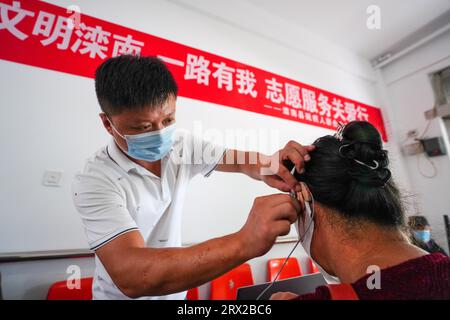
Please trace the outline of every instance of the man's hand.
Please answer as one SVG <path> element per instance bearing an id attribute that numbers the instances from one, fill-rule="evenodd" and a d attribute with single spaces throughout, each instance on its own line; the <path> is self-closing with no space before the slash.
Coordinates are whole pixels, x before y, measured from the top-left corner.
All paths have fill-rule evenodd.
<path id="1" fill-rule="evenodd" d="M 273 294 L 270 299 L 271 300 L 291 300 L 299 296 L 295 294 L 290 292 L 279 292 L 274 294 Z"/>
<path id="2" fill-rule="evenodd" d="M 271 157 L 260 153 L 254 152 L 241 151 L 230 149 L 226 154 L 219 165 L 217 166 L 216 170 L 224 172 L 241 172 L 255 179 L 263 181 L 268 185 L 284 192 L 289 192 L 290 190 L 301 191 L 297 181 L 286 166 L 285 162 L 289 161 L 294 164 L 297 172 L 304 173 L 304 163 L 310 160 L 309 152 L 314 150 L 316 146 L 304 146 L 294 141 L 290 141 L 284 148 L 276 152 Z"/>
<path id="3" fill-rule="evenodd" d="M 285 147 L 269 157 L 261 155 L 260 179 L 270 186 L 285 192 L 289 192 L 290 190 L 301 191 L 299 184 L 285 164 L 288 161 L 294 164 L 297 172 L 301 174 L 304 170 L 305 162 L 310 160 L 309 152 L 313 151 L 315 147 L 314 145 L 304 146 L 294 141 L 290 141 Z"/>
<path id="4" fill-rule="evenodd" d="M 298 173 L 304 173 L 304 163 L 309 161 L 310 157 L 309 153 L 315 149 L 315 145 L 304 146 L 294 141 L 290 141 L 284 148 L 276 152 L 271 157 L 257 152 L 250 152 L 231 149 L 227 151 L 220 163 L 216 168 L 217 171 L 228 172 L 241 172 L 255 179 L 263 181 L 268 185 L 284 192 L 289 192 L 290 190 L 301 191 L 297 181 L 286 166 L 287 161 L 293 163 Z"/>
<path id="5" fill-rule="evenodd" d="M 290 227 L 297 219 L 298 213 L 301 209 L 298 202 L 294 201 L 288 194 L 275 194 L 256 198 L 244 226 L 238 233 L 245 244 L 246 255 L 249 259 L 263 255 L 271 249 L 278 236 L 287 235 L 290 231 Z"/>

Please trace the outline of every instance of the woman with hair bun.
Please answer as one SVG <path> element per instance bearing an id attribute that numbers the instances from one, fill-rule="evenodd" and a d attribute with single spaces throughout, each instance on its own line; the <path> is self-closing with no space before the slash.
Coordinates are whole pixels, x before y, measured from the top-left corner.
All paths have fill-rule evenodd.
<path id="1" fill-rule="evenodd" d="M 303 174 L 296 173 L 296 179 L 302 183 L 302 191 L 297 194 L 297 198 L 302 205 L 297 226 L 302 245 L 317 265 L 327 280 L 335 280 L 341 283 L 354 299 L 450 299 L 450 259 L 439 253 L 431 254 L 411 244 L 405 232 L 405 219 L 400 192 L 392 180 L 387 151 L 383 149 L 381 137 L 376 128 L 368 122 L 360 121 L 353 121 L 341 127 L 334 136 L 325 136 L 315 141 L 316 148 L 311 154 L 311 160 L 307 163 Z M 291 293 L 276 293 L 271 299 L 323 300 L 336 298 L 334 286 L 320 286 L 314 293 L 298 296 Z"/>

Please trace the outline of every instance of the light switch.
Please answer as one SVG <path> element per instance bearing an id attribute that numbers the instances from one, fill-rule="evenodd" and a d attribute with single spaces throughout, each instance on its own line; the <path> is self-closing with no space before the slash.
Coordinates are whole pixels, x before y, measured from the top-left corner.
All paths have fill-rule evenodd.
<path id="1" fill-rule="evenodd" d="M 62 171 L 52 171 L 48 170 L 44 172 L 43 184 L 46 186 L 53 186 L 57 187 L 61 186 L 61 182 L 63 173 Z"/>

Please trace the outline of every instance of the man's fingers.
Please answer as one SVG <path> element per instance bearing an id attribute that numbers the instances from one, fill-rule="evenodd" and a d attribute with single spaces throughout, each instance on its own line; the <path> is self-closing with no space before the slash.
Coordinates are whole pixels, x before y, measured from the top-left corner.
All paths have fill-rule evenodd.
<path id="1" fill-rule="evenodd" d="M 314 149 L 315 151 L 316 146 L 314 145 L 308 145 L 303 147 L 309 152 L 313 151 Z"/>
<path id="2" fill-rule="evenodd" d="M 299 189 L 298 184 L 298 182 L 286 167 L 281 163 L 280 162 L 279 167 L 277 174 L 286 184 L 288 184 L 290 188 L 295 190 Z"/>
<path id="3" fill-rule="evenodd" d="M 286 194 L 278 193 L 279 194 L 274 194 L 258 197 L 257 200 L 262 201 L 263 201 L 266 206 L 271 207 L 275 207 L 280 204 L 284 203 L 290 200 L 292 200 L 291 199 L 290 195 Z"/>
<path id="4" fill-rule="evenodd" d="M 295 200 L 291 198 L 289 200 L 279 204 L 274 208 L 274 217 L 278 220 L 286 220 L 290 222 L 291 224 L 293 223 L 297 220 L 298 214 L 301 210 L 301 205 Z"/>
<path id="5" fill-rule="evenodd" d="M 293 163 L 297 172 L 301 174 L 304 170 L 305 162 L 310 160 L 310 156 L 307 152 L 314 150 L 315 146 L 304 146 L 294 141 L 289 141 L 284 149 L 280 150 L 269 158 L 262 158 L 260 162 L 266 165 L 270 163 L 270 169 L 274 176 L 278 177 L 286 183 L 289 188 L 289 190 L 284 185 L 277 181 L 272 179 L 266 179 L 265 182 L 271 186 L 286 192 L 291 190 L 300 191 L 301 189 L 298 182 L 284 163 L 287 160 Z M 274 168 L 271 168 L 273 164 L 278 165 Z"/>
<path id="6" fill-rule="evenodd" d="M 263 202 L 262 203 L 266 208 L 271 207 L 272 213 L 271 217 L 275 220 L 285 220 L 293 224 L 297 219 L 298 214 L 301 210 L 301 206 L 299 202 L 287 194 L 274 194 L 272 195 L 258 197 L 255 201 Z"/>
<path id="7" fill-rule="evenodd" d="M 289 159 L 295 166 L 297 172 L 299 173 L 303 173 L 304 169 L 304 164 L 305 162 L 302 154 L 299 153 L 297 149 L 291 148 L 292 149 L 287 149 L 283 154 L 283 159 L 281 160 L 285 160 Z"/>
<path id="8" fill-rule="evenodd" d="M 274 230 L 277 236 L 284 236 L 288 234 L 289 234 L 291 227 L 291 223 L 287 220 L 279 220 L 275 222 L 273 226 L 273 230 Z"/>
<path id="9" fill-rule="evenodd" d="M 270 300 L 290 300 L 295 298 L 299 296 L 298 295 L 290 292 L 280 292 L 273 294 L 270 298 Z"/>
<path id="10" fill-rule="evenodd" d="M 266 183 L 267 184 L 272 187 L 276 188 L 281 191 L 285 192 L 289 192 L 292 188 L 285 182 L 280 178 L 276 176 L 268 176 L 264 179 Z"/>
<path id="11" fill-rule="evenodd" d="M 315 148 L 314 147 L 310 151 L 311 147 L 311 146 L 306 147 L 295 141 L 289 141 L 287 145 L 287 147 L 293 148 L 297 150 L 305 159 L 305 161 L 309 161 L 310 159 L 308 152 L 311 151 Z"/>

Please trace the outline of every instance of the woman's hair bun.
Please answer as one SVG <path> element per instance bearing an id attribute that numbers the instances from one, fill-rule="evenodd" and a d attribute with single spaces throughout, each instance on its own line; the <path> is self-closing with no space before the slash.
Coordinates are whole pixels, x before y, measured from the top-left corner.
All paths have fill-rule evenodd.
<path id="1" fill-rule="evenodd" d="M 383 186 L 388 182 L 391 176 L 391 171 L 387 168 L 389 163 L 387 152 L 383 147 L 381 136 L 377 129 L 371 123 L 364 121 L 353 121 L 344 126 L 339 133 L 340 146 L 339 153 L 343 158 L 348 159 L 349 173 L 354 179 L 364 184 L 378 187 Z"/>
<path id="2" fill-rule="evenodd" d="M 348 142 L 355 142 L 371 144 L 375 147 L 382 148 L 382 141 L 381 136 L 379 132 L 371 123 L 364 121 L 352 121 L 343 127 L 342 138 L 343 142 L 347 141 Z"/>
<path id="3" fill-rule="evenodd" d="M 311 153 L 311 160 L 305 163 L 305 170 L 302 174 L 295 172 L 297 180 L 305 182 L 313 195 L 316 202 L 331 209 L 330 214 L 338 214 L 354 222 L 369 221 L 384 226 L 402 226 L 404 222 L 403 208 L 400 193 L 393 180 L 389 180 L 391 173 L 388 167 L 387 151 L 383 150 L 382 140 L 380 135 L 374 126 L 367 122 L 356 121 L 340 127 L 334 136 L 328 135 L 319 138 L 314 142 L 315 148 Z"/>

